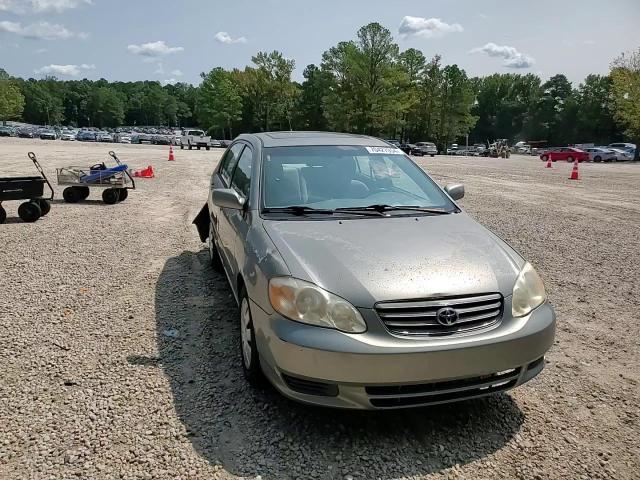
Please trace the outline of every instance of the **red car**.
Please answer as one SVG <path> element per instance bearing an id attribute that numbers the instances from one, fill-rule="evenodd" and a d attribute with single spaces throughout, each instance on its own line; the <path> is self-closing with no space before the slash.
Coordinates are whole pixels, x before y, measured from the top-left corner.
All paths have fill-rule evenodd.
<path id="1" fill-rule="evenodd" d="M 589 154 L 581 149 L 570 147 L 560 147 L 551 149 L 545 152 L 540 155 L 541 160 L 546 161 L 550 158 L 554 162 L 558 160 L 565 160 L 568 162 L 574 162 L 577 158 L 578 162 L 582 162 L 589 161 Z"/>

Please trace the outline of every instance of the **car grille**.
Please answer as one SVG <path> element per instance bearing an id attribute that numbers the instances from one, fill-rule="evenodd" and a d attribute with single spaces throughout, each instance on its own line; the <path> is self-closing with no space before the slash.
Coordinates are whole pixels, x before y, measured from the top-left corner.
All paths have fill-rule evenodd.
<path id="1" fill-rule="evenodd" d="M 376 311 L 384 324 L 395 335 L 425 336 L 451 335 L 494 326 L 501 320 L 503 308 L 503 297 L 499 294 L 486 294 L 474 296 L 454 297 L 414 301 L 383 302 L 376 304 Z M 457 321 L 449 325 L 444 325 L 438 321 L 438 311 L 448 306 L 457 312 Z"/>
<path id="2" fill-rule="evenodd" d="M 334 397 L 338 395 L 338 389 L 337 385 L 316 381 L 303 379 L 284 374 L 281 376 L 291 390 L 308 395 L 321 396 L 327 396 Z"/>
<path id="3" fill-rule="evenodd" d="M 365 386 L 365 391 L 369 397 L 371 405 L 378 408 L 393 408 L 413 406 L 419 406 L 477 397 L 510 389 L 516 385 L 522 368 L 514 368 L 492 374 L 469 378 L 423 384 L 396 385 L 390 386 Z"/>

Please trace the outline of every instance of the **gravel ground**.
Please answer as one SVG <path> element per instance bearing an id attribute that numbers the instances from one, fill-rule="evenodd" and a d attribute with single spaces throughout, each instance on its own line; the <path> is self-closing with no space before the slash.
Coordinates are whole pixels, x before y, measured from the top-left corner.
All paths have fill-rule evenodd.
<path id="1" fill-rule="evenodd" d="M 570 165 L 557 163 L 550 171 L 536 158 L 497 159 L 438 157 L 417 160 L 441 183 L 465 182 L 468 194 L 462 204 L 476 218 L 508 241 L 539 269 L 559 317 L 557 341 L 549 355 L 547 368 L 536 380 L 510 393 L 451 405 L 396 412 L 343 412 L 307 407 L 285 400 L 270 389 L 254 391 L 244 382 L 237 357 L 236 308 L 225 278 L 207 267 L 207 254 L 190 223 L 206 198 L 208 178 L 222 151 L 176 151 L 177 162 L 168 163 L 166 147 L 89 144 L 0 139 L 0 175 L 35 172 L 25 154 L 33 149 L 52 178 L 56 166 L 98 163 L 112 147 L 134 169 L 153 165 L 158 178 L 142 181 L 123 204 L 106 206 L 95 193 L 81 205 L 55 201 L 49 216 L 33 224 L 22 224 L 16 217 L 18 202 L 5 203 L 10 219 L 0 230 L 0 479 L 250 478 L 278 479 L 519 478 L 638 478 L 640 451 L 638 277 L 638 256 L 640 164 L 581 164 L 581 182 L 569 182 Z"/>

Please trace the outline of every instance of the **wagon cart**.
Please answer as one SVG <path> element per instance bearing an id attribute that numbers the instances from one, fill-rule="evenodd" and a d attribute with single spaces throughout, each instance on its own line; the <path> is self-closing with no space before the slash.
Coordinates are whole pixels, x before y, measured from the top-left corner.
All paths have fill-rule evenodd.
<path id="1" fill-rule="evenodd" d="M 135 182 L 130 174 L 126 164 L 122 164 L 114 152 L 110 150 L 109 154 L 115 161 L 117 166 L 109 167 L 102 163 L 88 167 L 70 166 L 57 169 L 57 178 L 59 186 L 67 186 L 63 191 L 63 197 L 66 202 L 73 203 L 87 199 L 92 188 L 103 188 L 102 199 L 107 204 L 113 204 L 124 201 L 128 196 L 128 190 L 135 190 Z"/>
<path id="2" fill-rule="evenodd" d="M 32 151 L 27 154 L 34 164 L 41 176 L 0 177 L 0 224 L 5 223 L 7 215 L 6 211 L 2 205 L 3 201 L 24 200 L 28 200 L 20 204 L 18 210 L 18 214 L 21 219 L 26 222 L 36 222 L 40 217 L 48 214 L 51 207 L 50 201 L 54 196 L 54 191 L 35 155 Z M 44 186 L 45 182 L 51 192 L 51 196 L 48 199 L 44 197 Z"/>

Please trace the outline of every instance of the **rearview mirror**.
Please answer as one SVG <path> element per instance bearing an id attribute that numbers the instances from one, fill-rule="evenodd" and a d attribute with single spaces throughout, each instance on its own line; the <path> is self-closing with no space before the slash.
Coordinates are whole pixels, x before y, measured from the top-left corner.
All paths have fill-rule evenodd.
<path id="1" fill-rule="evenodd" d="M 453 184 L 447 185 L 444 189 L 451 198 L 455 201 L 459 200 L 463 198 L 465 194 L 465 189 L 463 184 Z"/>
<path id="2" fill-rule="evenodd" d="M 212 202 L 217 206 L 223 208 L 227 208 L 237 210 L 242 210 L 244 207 L 245 199 L 240 197 L 240 196 L 235 190 L 231 189 L 214 189 L 212 193 Z"/>

